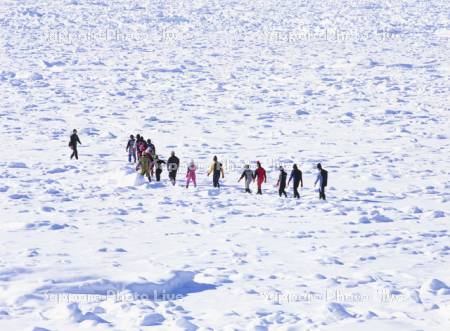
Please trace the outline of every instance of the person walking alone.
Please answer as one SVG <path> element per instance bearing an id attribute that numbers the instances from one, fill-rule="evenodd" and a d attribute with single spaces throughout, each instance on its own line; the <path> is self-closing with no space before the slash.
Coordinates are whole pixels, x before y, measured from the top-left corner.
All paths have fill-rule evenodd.
<path id="1" fill-rule="evenodd" d="M 81 144 L 81 142 L 77 134 L 77 130 L 75 129 L 74 129 L 72 134 L 70 137 L 69 147 L 71 148 L 73 152 L 72 153 L 70 157 L 70 159 L 73 159 L 74 156 L 78 161 L 78 156 L 77 145 L 78 143 Z"/>
<path id="2" fill-rule="evenodd" d="M 293 186 L 294 194 L 294 198 L 300 198 L 300 196 L 298 190 L 300 183 L 302 188 L 303 186 L 302 171 L 298 169 L 297 163 L 293 165 L 293 169 L 291 172 L 289 180 L 287 185 L 288 187 L 292 179 L 293 181 Z"/>

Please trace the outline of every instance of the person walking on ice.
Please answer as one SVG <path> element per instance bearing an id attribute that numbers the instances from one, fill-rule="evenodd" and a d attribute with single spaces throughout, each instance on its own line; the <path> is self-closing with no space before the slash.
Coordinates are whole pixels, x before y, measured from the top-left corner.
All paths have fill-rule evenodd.
<path id="1" fill-rule="evenodd" d="M 159 182 L 161 177 L 160 177 L 163 170 L 162 169 L 162 164 L 163 164 L 167 163 L 163 160 L 159 159 L 158 155 L 155 155 L 155 159 L 154 161 L 156 169 L 155 171 L 156 177 L 156 181 Z"/>
<path id="2" fill-rule="evenodd" d="M 139 166 L 141 170 L 141 176 L 145 176 L 147 177 L 149 182 L 151 182 L 151 178 L 149 170 L 150 170 L 150 157 L 148 153 L 142 153 L 142 154 L 139 159 L 139 164 L 136 170 L 139 170 Z"/>
<path id="3" fill-rule="evenodd" d="M 147 148 L 149 148 L 151 153 L 151 155 L 157 154 L 156 153 L 156 149 L 155 145 L 151 142 L 151 139 L 147 139 L 146 144 L 147 142 Z"/>
<path id="4" fill-rule="evenodd" d="M 133 163 L 136 163 L 136 141 L 133 135 L 130 135 L 130 139 L 129 139 L 126 147 L 126 151 L 128 151 L 128 162 L 131 163 L 131 159 L 133 158 Z"/>
<path id="5" fill-rule="evenodd" d="M 317 166 L 318 171 L 315 183 L 314 184 L 315 187 L 318 182 L 319 182 L 319 199 L 327 200 L 326 199 L 325 192 L 325 188 L 327 185 L 328 176 L 328 172 L 324 169 L 322 167 L 321 163 L 318 163 Z"/>
<path id="6" fill-rule="evenodd" d="M 186 176 L 186 189 L 187 187 L 188 189 L 191 179 L 195 188 L 196 186 L 196 166 L 193 160 L 191 160 L 188 166 Z"/>
<path id="7" fill-rule="evenodd" d="M 149 161 L 149 172 L 151 177 L 153 177 L 154 173 L 155 163 L 154 155 L 149 147 L 147 147 L 147 149 L 143 152 L 148 155 Z"/>
<path id="8" fill-rule="evenodd" d="M 252 193 L 250 189 L 250 185 L 253 181 L 254 179 L 253 175 L 253 171 L 251 170 L 249 165 L 245 165 L 244 170 L 241 176 L 238 181 L 239 183 L 244 177 L 245 179 L 245 192 L 250 193 Z"/>
<path id="9" fill-rule="evenodd" d="M 139 159 L 141 156 L 147 148 L 147 144 L 144 139 L 143 137 L 138 134 L 137 136 L 136 143 L 137 155 Z"/>
<path id="10" fill-rule="evenodd" d="M 77 130 L 75 129 L 74 129 L 72 134 L 70 137 L 69 147 L 72 149 L 72 153 L 70 157 L 70 159 L 73 159 L 74 156 L 78 161 L 78 156 L 77 145 L 78 143 L 81 144 L 81 142 L 77 134 Z"/>
<path id="11" fill-rule="evenodd" d="M 178 157 L 175 156 L 175 152 L 173 151 L 171 152 L 171 156 L 168 160 L 167 163 L 167 167 L 169 174 L 169 178 L 173 185 L 177 184 L 176 183 L 176 177 L 180 162 Z"/>
<path id="12" fill-rule="evenodd" d="M 298 169 L 297 163 L 293 165 L 293 169 L 291 172 L 290 177 L 287 185 L 288 187 L 292 179 L 293 181 L 293 186 L 294 194 L 294 198 L 300 198 L 300 196 L 298 190 L 299 185 L 300 183 L 302 188 L 303 186 L 302 171 Z"/>
<path id="13" fill-rule="evenodd" d="M 287 197 L 287 193 L 285 191 L 286 186 L 287 174 L 282 166 L 279 167 L 280 172 L 279 177 L 277 184 L 277 185 L 279 188 L 279 195 L 280 197 L 284 194 L 285 197 Z"/>
<path id="14" fill-rule="evenodd" d="M 254 179 L 258 180 L 257 181 L 257 194 L 262 194 L 262 184 L 263 182 L 267 182 L 266 173 L 265 169 L 262 167 L 260 161 L 257 161 L 257 168 L 254 173 Z"/>
<path id="15" fill-rule="evenodd" d="M 213 186 L 219 188 L 220 188 L 220 182 L 219 184 L 220 177 L 221 175 L 223 179 L 224 177 L 224 172 L 223 168 L 222 163 L 218 162 L 217 156 L 214 156 L 213 158 L 213 162 L 210 167 L 208 172 L 207 175 L 208 177 L 212 172 L 213 176 Z"/>

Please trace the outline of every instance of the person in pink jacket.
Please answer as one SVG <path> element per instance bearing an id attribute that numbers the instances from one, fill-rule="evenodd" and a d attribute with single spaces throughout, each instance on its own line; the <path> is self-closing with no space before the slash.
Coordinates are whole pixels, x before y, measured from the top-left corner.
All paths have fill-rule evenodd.
<path id="1" fill-rule="evenodd" d="M 187 182 L 186 184 L 186 188 L 190 187 L 189 186 L 190 181 L 192 180 L 195 188 L 196 186 L 196 168 L 195 164 L 193 160 L 192 159 L 190 163 L 189 163 L 186 175 Z"/>

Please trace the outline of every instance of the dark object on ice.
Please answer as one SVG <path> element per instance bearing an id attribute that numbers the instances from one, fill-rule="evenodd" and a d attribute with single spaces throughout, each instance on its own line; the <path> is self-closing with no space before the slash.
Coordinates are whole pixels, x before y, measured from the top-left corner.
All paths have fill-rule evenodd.
<path id="1" fill-rule="evenodd" d="M 150 152 L 153 156 L 156 152 L 156 148 L 155 146 L 151 141 L 151 139 L 147 139 L 147 148 L 151 149 L 150 150 Z"/>
<path id="2" fill-rule="evenodd" d="M 159 159 L 158 155 L 155 155 L 155 159 L 156 171 L 155 170 L 156 177 L 156 181 L 160 182 L 160 177 L 163 170 L 162 169 L 162 164 L 166 164 L 167 163 L 163 160 Z"/>
<path id="3" fill-rule="evenodd" d="M 74 128 L 73 133 L 70 137 L 69 147 L 73 150 L 73 151 L 70 158 L 72 160 L 74 156 L 78 161 L 78 156 L 77 145 L 78 143 L 81 144 L 81 142 L 77 134 L 77 130 L 75 129 Z"/>
<path id="4" fill-rule="evenodd" d="M 324 169 L 322 167 L 321 163 L 319 163 L 317 164 L 318 174 L 315 182 L 315 186 L 316 185 L 318 181 L 320 186 L 319 191 L 319 199 L 321 199 L 326 200 L 325 191 L 325 187 L 327 186 L 328 176 L 328 172 Z"/>
<path id="5" fill-rule="evenodd" d="M 286 198 L 287 197 L 287 193 L 285 191 L 286 186 L 287 174 L 284 170 L 282 166 L 281 165 L 279 169 L 280 171 L 279 178 L 277 184 L 279 187 L 279 196 L 281 197 L 283 194 Z"/>
<path id="6" fill-rule="evenodd" d="M 303 186 L 302 171 L 298 169 L 297 163 L 293 165 L 293 169 L 291 172 L 290 177 L 288 183 L 288 187 L 291 180 L 293 180 L 293 186 L 294 194 L 294 198 L 300 198 L 300 196 L 298 190 L 300 183 L 302 188 Z"/>
<path id="7" fill-rule="evenodd" d="M 169 174 L 169 178 L 174 186 L 176 183 L 176 177 L 180 162 L 178 157 L 175 156 L 175 152 L 173 151 L 171 152 L 171 156 L 168 160 L 167 163 L 167 167 Z"/>
<path id="8" fill-rule="evenodd" d="M 131 164 L 131 159 L 133 158 L 135 164 L 136 162 L 136 141 L 133 135 L 130 135 L 130 139 L 129 139 L 126 147 L 126 151 L 128 151 L 128 160 Z"/>

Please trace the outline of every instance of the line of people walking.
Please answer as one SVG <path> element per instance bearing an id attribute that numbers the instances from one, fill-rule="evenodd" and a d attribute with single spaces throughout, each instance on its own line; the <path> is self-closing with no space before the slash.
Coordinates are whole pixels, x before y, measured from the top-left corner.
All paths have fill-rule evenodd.
<path id="1" fill-rule="evenodd" d="M 142 136 L 137 135 L 136 139 L 131 135 L 126 147 L 128 154 L 128 161 L 139 162 L 135 171 L 141 171 L 141 175 L 147 177 L 150 182 L 155 171 L 156 176 L 156 181 L 160 181 L 163 166 L 161 165 L 166 164 L 169 179 L 174 186 L 180 165 L 180 161 L 173 151 L 172 151 L 167 163 L 157 155 L 155 145 L 151 143 L 150 139 L 145 140 Z M 277 184 L 279 197 L 287 197 L 286 189 L 292 181 L 293 185 L 293 196 L 298 199 L 300 198 L 299 187 L 303 187 L 303 175 L 297 164 L 293 164 L 292 170 L 288 179 L 287 173 L 281 165 L 279 168 L 279 174 Z M 250 187 L 252 183 L 256 182 L 257 186 L 257 194 L 262 195 L 262 184 L 267 182 L 266 170 L 262 166 L 260 161 L 256 161 L 257 166 L 254 171 L 250 169 L 250 165 L 246 164 L 238 182 L 244 179 L 246 193 L 252 193 Z M 212 175 L 213 187 L 220 188 L 220 179 L 225 177 L 224 168 L 221 162 L 220 163 L 215 155 L 212 162 L 207 172 L 207 176 Z M 327 185 L 328 173 L 318 162 L 317 166 L 318 172 L 314 186 L 319 182 L 319 198 L 326 201 L 325 188 Z M 197 167 L 192 159 L 188 165 L 186 173 L 186 188 L 188 188 L 191 181 L 196 188 L 196 173 Z"/>
<path id="2" fill-rule="evenodd" d="M 292 180 L 293 184 L 293 196 L 298 199 L 300 198 L 299 187 L 303 187 L 303 178 L 302 171 L 298 168 L 297 164 L 293 164 L 293 168 L 287 181 L 287 173 L 281 165 L 279 168 L 278 180 L 276 185 L 278 188 L 278 193 L 280 197 L 287 197 L 286 189 L 290 184 Z M 257 169 L 253 172 L 248 164 L 244 166 L 244 170 L 238 182 L 245 178 L 245 192 L 252 193 L 250 189 L 251 183 L 257 181 L 257 187 L 258 189 L 257 194 L 262 194 L 262 184 L 267 182 L 266 173 L 265 169 L 261 165 L 260 161 L 257 161 Z M 322 168 L 321 163 L 317 164 L 318 172 L 316 179 L 315 185 L 319 182 L 320 199 L 326 200 L 325 193 L 325 188 L 327 185 L 328 172 Z"/>
<path id="3" fill-rule="evenodd" d="M 141 176 L 145 176 L 150 183 L 154 175 L 157 182 L 160 182 L 164 166 L 167 168 L 169 179 L 172 185 L 176 185 L 177 174 L 180 167 L 180 161 L 173 151 L 166 162 L 156 154 L 156 146 L 152 143 L 151 139 L 146 139 L 137 133 L 136 137 L 131 134 L 126 146 L 126 152 L 128 152 L 128 162 L 136 164 L 136 171 L 139 171 Z M 287 197 L 286 189 L 293 181 L 293 197 L 298 199 L 300 198 L 299 187 L 303 187 L 303 175 L 297 164 L 293 164 L 289 179 L 287 173 L 284 168 L 280 165 L 277 184 L 279 197 Z M 251 170 L 249 164 L 246 164 L 238 182 L 244 179 L 245 193 L 252 193 L 250 188 L 252 183 L 256 182 L 257 188 L 257 194 L 262 195 L 262 185 L 267 182 L 266 170 L 262 166 L 260 161 L 256 161 L 256 170 Z M 225 177 L 223 164 L 218 159 L 215 155 L 212 162 L 207 172 L 207 176 L 212 175 L 213 187 L 220 188 L 220 179 Z M 314 187 L 319 183 L 319 198 L 326 201 L 325 188 L 328 183 L 328 173 L 319 162 L 317 168 L 318 172 L 315 180 Z M 190 182 L 196 187 L 196 175 L 197 167 L 193 159 L 188 164 L 185 177 L 186 179 L 186 188 L 189 188 Z M 77 144 L 82 144 L 77 134 L 77 130 L 74 129 L 70 139 L 69 146 L 72 150 L 71 160 L 74 156 L 78 160 Z"/>

